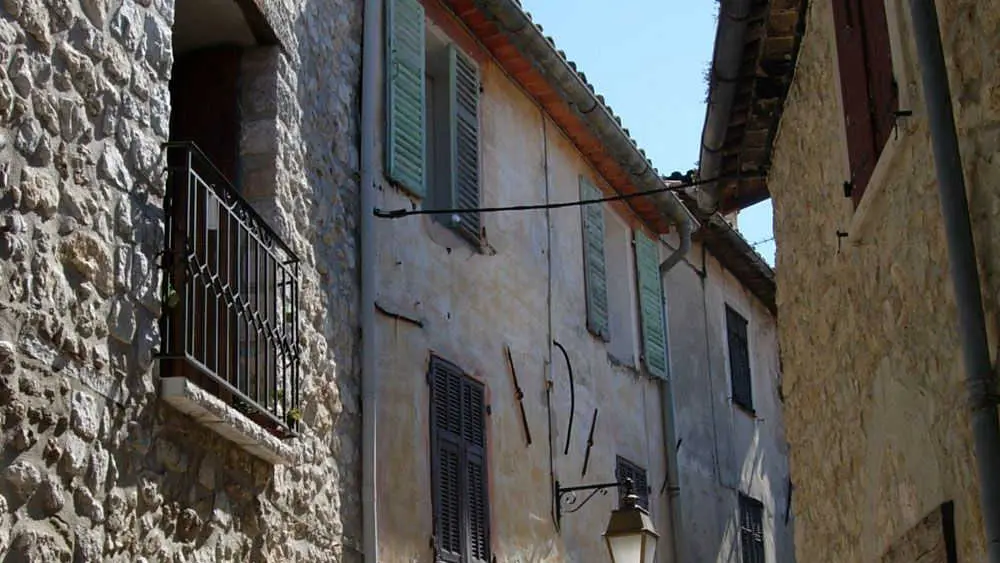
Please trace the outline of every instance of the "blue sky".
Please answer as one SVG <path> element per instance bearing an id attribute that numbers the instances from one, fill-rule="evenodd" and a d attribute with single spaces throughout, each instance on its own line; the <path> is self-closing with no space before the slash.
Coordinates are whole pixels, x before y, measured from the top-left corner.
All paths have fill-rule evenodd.
<path id="1" fill-rule="evenodd" d="M 606 100 L 662 174 L 694 168 L 697 161 L 705 113 L 706 71 L 710 64 L 715 33 L 715 2 L 706 0 L 522 0 L 522 6 L 578 67 Z M 772 238 L 771 204 L 769 200 L 739 214 L 739 229 L 750 243 Z M 772 241 L 755 247 L 773 265 L 775 247 Z"/>

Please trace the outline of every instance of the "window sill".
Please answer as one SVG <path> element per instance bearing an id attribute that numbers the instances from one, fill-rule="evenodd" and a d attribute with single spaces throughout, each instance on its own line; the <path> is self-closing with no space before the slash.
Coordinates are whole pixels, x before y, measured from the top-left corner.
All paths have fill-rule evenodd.
<path id="1" fill-rule="evenodd" d="M 300 457 L 298 449 L 273 435 L 233 407 L 183 377 L 161 378 L 161 398 L 178 410 L 188 415 L 201 425 L 215 432 L 255 456 L 274 465 L 286 465 L 296 463 Z"/>
<path id="2" fill-rule="evenodd" d="M 879 217 L 883 216 L 882 205 L 890 171 L 899 153 L 903 152 L 912 137 L 914 137 L 911 118 L 902 118 L 898 121 L 896 132 L 890 137 L 881 154 L 859 204 L 854 210 L 848 227 L 847 238 L 848 243 L 855 246 L 860 246 L 869 238 L 871 227 L 879 222 Z"/>
<path id="3" fill-rule="evenodd" d="M 752 419 L 757 419 L 757 415 L 755 409 L 738 402 L 732 401 L 733 406 L 740 411 L 744 413 Z"/>

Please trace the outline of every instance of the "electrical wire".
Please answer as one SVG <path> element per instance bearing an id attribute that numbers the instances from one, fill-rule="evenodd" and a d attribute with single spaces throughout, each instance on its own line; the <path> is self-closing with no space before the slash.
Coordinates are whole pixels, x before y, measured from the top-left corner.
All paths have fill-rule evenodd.
<path id="1" fill-rule="evenodd" d="M 372 211 L 377 218 L 395 219 L 412 215 L 458 214 L 471 213 L 495 213 L 499 212 L 553 209 L 625 200 L 667 192 L 677 191 L 697 186 L 740 177 L 734 176 L 720 176 L 712 178 L 691 181 L 646 191 L 600 198 L 567 202 L 540 204 L 529 204 L 504 207 L 464 208 L 434 209 L 400 209 L 385 211 L 377 208 Z"/>

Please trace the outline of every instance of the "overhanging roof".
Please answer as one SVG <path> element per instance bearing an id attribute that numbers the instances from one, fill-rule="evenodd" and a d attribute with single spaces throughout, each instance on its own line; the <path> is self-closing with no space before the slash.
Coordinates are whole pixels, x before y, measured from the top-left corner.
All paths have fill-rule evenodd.
<path id="1" fill-rule="evenodd" d="M 516 0 L 441 0 L 487 49 L 502 68 L 533 98 L 539 103 L 585 157 L 617 193 L 630 194 L 667 188 L 665 182 L 601 96 L 596 94 L 581 71 L 557 49 L 552 38 L 544 36 L 542 28 L 534 23 Z M 660 234 L 668 233 L 671 225 L 688 220 L 696 229 L 697 221 L 674 193 L 662 192 L 654 195 L 629 199 L 627 203 L 653 232 Z"/>
<path id="2" fill-rule="evenodd" d="M 772 146 L 794 72 L 798 50 L 805 24 L 806 0 L 752 0 L 744 39 L 740 69 L 736 82 L 736 91 L 726 128 L 719 176 L 728 179 L 720 180 L 718 210 L 724 214 L 745 208 L 769 198 L 766 179 L 771 163 Z M 716 48 L 728 38 L 720 35 L 716 39 Z M 714 80 L 709 89 L 720 87 Z"/>

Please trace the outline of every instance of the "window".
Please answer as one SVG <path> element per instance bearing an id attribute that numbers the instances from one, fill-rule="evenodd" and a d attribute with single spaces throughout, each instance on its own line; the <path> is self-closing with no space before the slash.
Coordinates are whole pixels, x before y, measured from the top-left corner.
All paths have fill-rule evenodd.
<path id="1" fill-rule="evenodd" d="M 490 558 L 488 489 L 485 442 L 486 438 L 484 389 L 481 384 L 463 374 L 455 365 L 434 356 L 430 365 L 432 440 L 432 471 L 435 539 L 438 561 L 457 562 L 488 562 Z"/>
<path id="2" fill-rule="evenodd" d="M 643 364 L 648 374 L 664 379 L 667 375 L 666 337 L 663 293 L 660 272 L 659 247 L 657 242 L 640 231 L 636 231 L 634 240 L 636 265 L 639 293 L 643 349 L 642 356 Z"/>
<path id="3" fill-rule="evenodd" d="M 646 470 L 636 464 L 621 456 L 617 456 L 616 463 L 616 480 L 620 482 L 630 478 L 633 482 L 634 492 L 639 498 L 638 504 L 643 508 L 649 510 L 649 490 L 647 481 Z M 626 490 L 622 486 L 619 490 L 619 498 L 620 506 L 624 501 Z"/>
<path id="4" fill-rule="evenodd" d="M 834 0 L 833 5 L 840 76 L 850 167 L 849 193 L 856 207 L 860 201 L 893 128 L 898 107 L 898 90 L 893 74 L 889 30 L 884 0 Z"/>
<path id="5" fill-rule="evenodd" d="M 616 360 L 632 365 L 635 343 L 634 305 L 630 291 L 631 270 L 623 241 L 628 241 L 629 229 L 601 204 L 581 205 L 587 322 L 588 331 L 610 343 L 609 351 Z M 666 377 L 667 365 L 662 285 L 659 270 L 659 247 L 657 242 L 640 231 L 635 231 L 633 240 L 642 342 L 642 364 L 648 374 L 657 377 Z M 603 194 L 589 179 L 580 176 L 580 199 L 587 200 L 600 198 Z M 616 278 L 609 282 L 609 270 Z"/>
<path id="6" fill-rule="evenodd" d="M 732 395 L 734 403 L 748 410 L 753 411 L 752 389 L 752 379 L 749 359 L 747 329 L 747 320 L 730 307 L 726 305 L 726 326 L 728 343 L 730 374 L 732 390 Z"/>
<path id="7" fill-rule="evenodd" d="M 614 273 L 607 281 L 609 320 L 609 335 L 608 352 L 615 362 L 632 367 L 636 366 L 636 336 L 637 328 L 633 298 L 634 285 L 632 281 L 631 229 L 613 213 L 607 212 L 606 217 L 605 241 L 607 271 Z"/>
<path id="8" fill-rule="evenodd" d="M 480 85 L 476 64 L 442 34 L 427 30 L 424 19 L 424 9 L 418 0 L 390 0 L 387 5 L 388 44 L 387 55 L 387 135 L 386 150 L 387 174 L 392 181 L 416 197 L 426 198 L 426 205 L 431 208 L 477 209 L 480 205 L 479 136 L 479 107 Z M 478 247 L 481 240 L 481 218 L 479 213 L 470 211 L 436 217 Z"/>
<path id="9" fill-rule="evenodd" d="M 763 506 L 761 502 L 740 493 L 739 498 L 740 526 L 740 533 L 742 557 L 742 563 L 764 563 L 765 557 L 763 530 Z"/>

